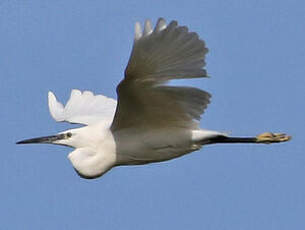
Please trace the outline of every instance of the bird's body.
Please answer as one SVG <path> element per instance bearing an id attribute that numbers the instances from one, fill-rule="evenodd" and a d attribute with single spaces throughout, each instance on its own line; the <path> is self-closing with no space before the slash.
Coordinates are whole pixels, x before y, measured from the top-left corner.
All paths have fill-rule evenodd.
<path id="1" fill-rule="evenodd" d="M 65 106 L 58 102 L 54 94 L 49 91 L 49 107 L 52 117 L 57 121 L 64 121 L 86 125 L 84 127 L 68 130 L 53 136 L 30 139 L 18 142 L 18 144 L 35 143 L 49 143 L 70 146 L 76 149 L 67 156 L 80 176 L 87 178 L 97 178 L 115 166 L 122 165 L 136 165 L 169 160 L 200 149 L 204 144 L 225 143 L 269 143 L 286 141 L 291 138 L 283 134 L 265 133 L 256 137 L 230 137 L 225 133 L 201 129 L 199 125 L 200 117 L 210 101 L 211 94 L 197 88 L 172 86 L 165 84 L 171 79 L 181 79 L 207 77 L 205 66 L 205 56 L 208 51 L 203 41 L 199 39 L 196 33 L 188 31 L 187 27 L 179 26 L 175 20 L 167 26 L 165 22 L 161 17 L 153 31 L 150 20 L 146 20 L 143 32 L 138 22 L 135 27 L 135 40 L 131 56 L 125 72 L 125 77 L 117 87 L 118 101 L 101 95 L 95 95 L 89 91 L 72 90 L 70 98 Z"/>
<path id="2" fill-rule="evenodd" d="M 68 157 L 76 170 L 82 177 L 89 178 L 94 178 L 100 176 L 114 166 L 125 165 L 138 165 L 169 160 L 200 149 L 204 141 L 220 135 L 226 135 L 219 132 L 204 130 L 191 130 L 180 128 L 169 128 L 147 130 L 139 128 L 130 128 L 114 132 L 111 132 L 110 128 L 111 122 L 107 121 L 102 122 L 76 129 L 69 130 L 64 132 L 77 133 L 74 138 L 65 143 L 65 139 L 53 143 L 55 144 L 68 145 L 76 148 L 76 150 L 70 153 Z"/>

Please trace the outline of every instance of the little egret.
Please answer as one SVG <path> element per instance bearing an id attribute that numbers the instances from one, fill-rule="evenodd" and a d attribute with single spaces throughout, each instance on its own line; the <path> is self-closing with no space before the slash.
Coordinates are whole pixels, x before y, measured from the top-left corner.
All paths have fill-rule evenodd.
<path id="1" fill-rule="evenodd" d="M 58 122 L 66 121 L 72 123 L 84 124 L 81 128 L 70 129 L 55 135 L 24 140 L 16 144 L 45 143 L 69 146 L 75 148 L 68 156 L 75 170 L 81 177 L 89 179 L 99 177 L 115 166 L 126 165 L 138 165 L 169 160 L 200 149 L 203 145 L 221 143 L 272 143 L 289 141 L 290 137 L 282 133 L 264 133 L 255 137 L 232 137 L 222 132 L 200 129 L 199 124 L 200 117 L 209 103 L 211 95 L 207 92 L 193 87 L 170 86 L 166 84 L 169 80 L 207 77 L 205 67 L 205 56 L 208 51 L 204 43 L 195 32 L 189 32 L 187 27 L 178 25 L 176 21 L 172 21 L 167 25 L 164 19 L 160 18 L 153 30 L 151 21 L 146 20 L 143 31 L 139 22 L 135 23 L 135 34 L 132 52 L 125 73 L 125 77 L 120 83 L 117 88 L 118 101 L 101 95 L 95 95 L 89 91 L 72 90 L 70 98 L 65 106 L 58 101 L 51 91 L 48 95 L 48 103 L 51 116 Z"/>

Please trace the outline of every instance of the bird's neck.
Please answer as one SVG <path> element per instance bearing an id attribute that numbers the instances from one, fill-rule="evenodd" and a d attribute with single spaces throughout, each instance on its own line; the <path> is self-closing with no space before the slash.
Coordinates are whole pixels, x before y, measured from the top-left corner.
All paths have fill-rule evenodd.
<path id="1" fill-rule="evenodd" d="M 78 138 L 79 139 L 75 138 L 75 143 L 73 143 L 73 147 L 77 149 L 70 153 L 68 157 L 71 162 L 73 166 L 80 176 L 84 177 L 89 179 L 98 177 L 102 175 L 116 165 L 117 158 L 116 151 L 116 146 L 115 141 L 111 132 L 108 128 L 103 129 L 103 128 L 97 126 L 93 127 L 88 126 L 86 127 L 80 128 L 76 134 L 78 134 Z"/>

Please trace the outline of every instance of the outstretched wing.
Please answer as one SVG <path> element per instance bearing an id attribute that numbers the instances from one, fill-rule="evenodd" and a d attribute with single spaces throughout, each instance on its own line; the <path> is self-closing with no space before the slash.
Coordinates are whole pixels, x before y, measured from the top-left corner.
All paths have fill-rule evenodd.
<path id="1" fill-rule="evenodd" d="M 71 93 L 70 98 L 65 106 L 56 99 L 55 95 L 51 92 L 49 92 L 48 97 L 48 103 L 51 116 L 58 122 L 66 121 L 66 122 L 83 124 L 87 125 L 99 122 L 105 120 L 110 120 L 110 123 L 114 116 L 117 103 L 114 99 L 101 95 L 94 95 L 91 91 L 86 91 L 82 92 L 79 90 L 74 89 Z"/>
<path id="2" fill-rule="evenodd" d="M 206 77 L 205 62 L 205 56 L 208 51 L 203 41 L 199 39 L 197 34 L 193 32 L 188 32 L 188 28 L 183 26 L 178 26 L 177 21 L 172 21 L 167 27 L 165 20 L 161 18 L 158 21 L 154 30 L 152 30 L 151 22 L 147 20 L 142 34 L 140 23 L 136 23 L 135 28 L 135 38 L 133 48 L 129 62 L 125 71 L 125 78 L 121 82 L 117 88 L 118 98 L 118 104 L 114 120 L 111 127 L 112 131 L 128 128 L 156 128 L 167 127 L 198 128 L 198 120 L 209 102 L 210 94 L 197 88 L 187 87 L 175 87 L 163 85 L 169 80 L 174 79 L 195 78 Z"/>

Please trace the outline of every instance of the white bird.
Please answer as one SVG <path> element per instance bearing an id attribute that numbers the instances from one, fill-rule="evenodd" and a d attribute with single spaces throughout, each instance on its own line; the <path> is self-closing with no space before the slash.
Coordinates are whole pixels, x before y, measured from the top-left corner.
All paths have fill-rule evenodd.
<path id="1" fill-rule="evenodd" d="M 190 87 L 170 86 L 166 84 L 169 80 L 175 79 L 198 78 L 207 77 L 205 67 L 205 56 L 208 51 L 203 40 L 199 39 L 197 33 L 189 32 L 187 27 L 178 25 L 176 21 L 171 21 L 167 26 L 164 19 L 160 18 L 152 30 L 151 21 L 146 20 L 143 33 L 139 21 L 135 25 L 135 35 L 132 53 L 125 72 L 125 77 L 117 87 L 118 101 L 101 95 L 95 95 L 89 91 L 72 90 L 70 98 L 65 106 L 58 102 L 54 94 L 49 92 L 48 99 L 49 109 L 52 117 L 59 122 L 63 121 L 85 125 L 84 127 L 68 130 L 52 136 L 29 139 L 17 142 L 17 144 L 40 143 L 46 143 L 69 146 L 75 148 L 68 156 L 75 170 L 81 177 L 89 179 L 99 177 L 115 166 L 126 165 L 136 165 L 169 160 L 200 149 L 203 145 L 219 143 L 270 143 L 288 141 L 291 137 L 280 133 L 264 133 L 255 137 L 231 137 L 222 132 L 200 129 L 199 124 L 200 117 L 210 102 L 210 94 L 197 88 Z"/>

